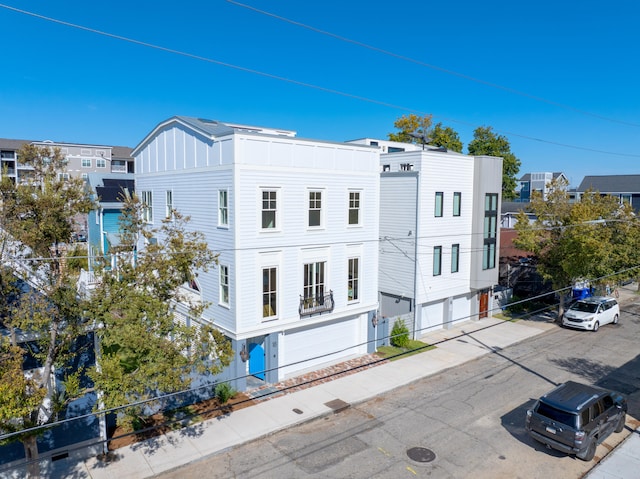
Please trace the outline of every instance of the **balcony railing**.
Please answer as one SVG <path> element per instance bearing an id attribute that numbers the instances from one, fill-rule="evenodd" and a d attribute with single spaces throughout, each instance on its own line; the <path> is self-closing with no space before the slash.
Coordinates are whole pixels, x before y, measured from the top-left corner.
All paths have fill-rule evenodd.
<path id="1" fill-rule="evenodd" d="M 300 299 L 299 312 L 300 316 L 310 316 L 316 314 L 320 314 L 324 312 L 331 312 L 334 308 L 333 292 L 330 290 L 328 294 L 321 296 L 305 298 L 301 294 Z"/>

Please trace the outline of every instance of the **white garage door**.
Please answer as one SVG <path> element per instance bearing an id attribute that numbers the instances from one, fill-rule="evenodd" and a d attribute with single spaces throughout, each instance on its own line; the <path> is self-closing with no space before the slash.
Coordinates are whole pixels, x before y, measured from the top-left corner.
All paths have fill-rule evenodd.
<path id="1" fill-rule="evenodd" d="M 279 376 L 281 379 L 288 375 L 315 367 L 319 365 L 366 352 L 366 346 L 353 347 L 365 341 L 362 335 L 358 334 L 360 317 L 349 319 L 286 332 L 284 336 L 284 345 L 281 350 L 281 367 Z"/>
<path id="2" fill-rule="evenodd" d="M 444 306 L 442 302 L 438 301 L 433 303 L 422 305 L 421 335 L 427 334 L 442 328 L 443 324 L 444 310 Z"/>
<path id="3" fill-rule="evenodd" d="M 451 320 L 452 320 L 452 326 L 454 326 L 470 319 L 477 319 L 475 318 L 470 318 L 471 310 L 471 303 L 470 298 L 465 295 L 453 299 L 453 312 Z"/>

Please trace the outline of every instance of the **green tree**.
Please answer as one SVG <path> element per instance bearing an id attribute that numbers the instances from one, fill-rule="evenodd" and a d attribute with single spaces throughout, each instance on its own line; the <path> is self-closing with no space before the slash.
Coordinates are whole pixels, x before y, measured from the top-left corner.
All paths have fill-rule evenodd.
<path id="1" fill-rule="evenodd" d="M 404 115 L 396 120 L 394 123 L 394 127 L 399 130 L 395 133 L 388 133 L 388 140 L 399 142 L 418 144 L 429 143 L 429 133 L 432 122 L 432 115 L 426 115 L 423 117 L 413 114 Z"/>
<path id="2" fill-rule="evenodd" d="M 448 126 L 443 126 L 441 122 L 435 124 L 429 134 L 430 140 L 429 144 L 435 146 L 444 147 L 451 151 L 461 153 L 463 149 L 463 145 L 458 133 L 452 128 Z"/>
<path id="3" fill-rule="evenodd" d="M 30 477 L 39 477 L 37 439 L 41 427 L 54 421 L 70 402 L 92 390 L 101 389 L 105 405 L 118 406 L 161 392 L 169 392 L 187 386 L 190 373 L 198 371 L 218 372 L 230 362 L 231 346 L 212 326 L 197 327 L 173 323 L 173 312 L 178 302 L 189 304 L 188 296 L 182 295 L 180 285 L 215 264 L 216 258 L 199 234 L 187 232 L 187 219 L 177 213 L 158 230 L 149 230 L 141 220 L 140 205 L 136 198 L 129 198 L 122 220 L 121 245 L 112 249 L 119 255 L 118 270 L 112 271 L 105 266 L 97 271 L 101 283 L 90 298 L 80 298 L 76 290 L 77 270 L 67 267 L 63 244 L 69 241 L 73 227 L 72 218 L 79 214 L 85 214 L 94 206 L 82 180 L 63 179 L 64 158 L 58 149 L 42 148 L 27 145 L 18 153 L 22 163 L 32 167 L 33 174 L 27 181 L 16 183 L 4 178 L 0 183 L 2 263 L 12 267 L 0 269 L 1 322 L 10 330 L 9 338 L 0 343 L 0 439 L 23 441 Z M 101 340 L 99 366 L 88 372 L 94 381 L 93 388 L 84 387 L 80 378 L 83 372 L 69 368 L 78 340 L 92 330 Z M 31 352 L 42 366 L 27 377 L 21 369 L 28 345 L 37 345 Z M 31 278 L 38 285 L 31 292 L 16 295 L 16 274 Z M 197 319 L 207 304 L 196 302 L 191 305 L 190 316 Z M 139 240 L 148 242 L 145 252 L 135 251 Z M 65 372 L 60 383 L 54 375 L 54 371 Z M 21 342 L 21 336 L 30 338 L 29 343 Z"/>
<path id="4" fill-rule="evenodd" d="M 69 241 L 73 227 L 72 217 L 86 213 L 92 208 L 92 202 L 81 179 L 64 179 L 59 173 L 63 170 L 65 159 L 59 149 L 26 145 L 18 152 L 21 163 L 31 168 L 31 174 L 18 183 L 4 177 L 0 183 L 1 209 L 2 260 L 4 265 L 10 265 L 0 271 L 2 321 L 9 331 L 9 340 L 0 345 L 3 361 L 3 387 L 8 393 L 3 398 L 0 417 L 0 429 L 5 433 L 12 433 L 50 423 L 73 397 L 59 395 L 65 385 L 56 385 L 54 370 L 65 366 L 78 336 L 85 332 L 86 323 L 81 313 L 83 304 L 77 297 L 73 278 L 65 267 L 64 244 Z M 29 464 L 29 475 L 39 477 L 36 433 L 31 432 L 11 437 L 22 441 Z M 34 345 L 30 352 L 42 366 L 34 371 L 28 379 L 24 377 L 22 366 L 27 344 Z M 38 285 L 32 292 L 17 295 L 16 275 L 31 279 Z M 28 343 L 20 342 L 20 335 L 30 338 Z"/>
<path id="5" fill-rule="evenodd" d="M 492 127 L 488 127 L 480 126 L 474 132 L 474 137 L 467 147 L 470 155 L 483 155 L 494 156 L 503 158 L 503 170 L 502 193 L 503 199 L 514 199 L 516 196 L 515 190 L 517 183 L 516 176 L 520 168 L 521 162 L 511 151 L 510 143 L 506 137 L 494 133 Z"/>
<path id="6" fill-rule="evenodd" d="M 628 278 L 635 274 L 628 269 L 640 264 L 640 221 L 629 205 L 620 205 L 618 199 L 595 192 L 586 192 L 578 203 L 570 203 L 565 183 L 556 179 L 551 182 L 546 200 L 536 191 L 529 206 L 536 218 L 531 224 L 525 213 L 521 212 L 515 227 L 519 235 L 514 243 L 517 247 L 534 253 L 538 261 L 538 270 L 545 279 L 549 279 L 557 290 L 571 286 L 575 281 L 584 279 L 605 283 Z M 559 319 L 564 312 L 564 295 L 561 295 Z"/>
<path id="7" fill-rule="evenodd" d="M 100 343 L 99 364 L 89 373 L 97 389 L 103 392 L 104 407 L 113 408 L 152 398 L 160 393 L 167 393 L 189 389 L 192 372 L 215 374 L 230 364 L 232 353 L 230 342 L 216 329 L 209 325 L 190 326 L 176 321 L 174 314 L 179 303 L 188 306 L 190 318 L 199 318 L 208 304 L 192 298 L 182 286 L 195 278 L 197 273 L 206 271 L 217 263 L 217 256 L 209 250 L 201 233 L 187 230 L 188 219 L 176 211 L 157 228 L 151 228 L 141 221 L 141 204 L 136 196 L 125 198 L 120 230 L 120 244 L 112 250 L 117 259 L 116 271 L 101 270 L 101 286 L 93 293 L 88 309 L 90 316 L 100 327 L 96 332 Z M 118 417 L 120 424 L 130 424 L 140 413 L 140 407 L 130 407 Z M 144 250 L 138 252 L 136 247 L 142 240 L 146 245 Z"/>

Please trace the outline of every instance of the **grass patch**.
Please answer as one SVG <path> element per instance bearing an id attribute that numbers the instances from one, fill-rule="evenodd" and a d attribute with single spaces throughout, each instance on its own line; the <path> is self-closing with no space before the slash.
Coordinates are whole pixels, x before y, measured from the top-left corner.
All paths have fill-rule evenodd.
<path id="1" fill-rule="evenodd" d="M 435 346 L 416 340 L 409 340 L 407 346 L 403 348 L 392 346 L 382 346 L 377 349 L 377 354 L 383 358 L 389 358 L 393 360 L 424 352 L 435 348 Z"/>

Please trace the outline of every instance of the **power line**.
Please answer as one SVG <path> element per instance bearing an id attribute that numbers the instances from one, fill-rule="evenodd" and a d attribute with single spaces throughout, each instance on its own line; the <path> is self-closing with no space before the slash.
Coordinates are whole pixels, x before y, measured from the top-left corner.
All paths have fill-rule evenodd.
<path id="1" fill-rule="evenodd" d="M 424 116 L 429 113 L 412 108 L 402 106 L 385 101 L 371 98 L 285 77 L 229 63 L 167 47 L 161 46 L 147 42 L 64 21 L 0 3 L 0 8 L 6 9 L 29 16 L 73 28 L 142 46 L 229 68 L 300 86 L 373 104 Z M 617 156 L 636 158 L 640 158 L 640 154 L 623 153 L 597 149 L 547 140 L 500 129 L 496 129 L 495 131 L 524 139 L 578 150 Z M 435 115 L 439 118 L 468 126 L 477 126 L 469 122 L 439 115 Z"/>
<path id="2" fill-rule="evenodd" d="M 490 87 L 508 92 L 571 111 L 584 115 L 612 122 L 640 128 L 640 124 L 612 118 L 595 113 L 587 111 L 568 105 L 524 92 L 516 89 L 480 79 L 472 76 L 418 60 L 411 57 L 393 52 L 356 40 L 346 37 L 300 22 L 248 5 L 232 0 L 225 0 L 229 3 L 290 24 L 348 43 L 408 62 L 429 68 L 450 75 L 455 76 Z"/>

